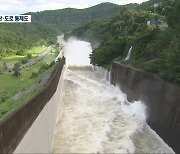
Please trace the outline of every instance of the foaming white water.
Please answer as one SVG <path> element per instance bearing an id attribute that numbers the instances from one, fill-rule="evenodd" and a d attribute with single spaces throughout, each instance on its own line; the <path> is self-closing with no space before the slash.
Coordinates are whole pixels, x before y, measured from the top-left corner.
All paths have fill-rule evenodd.
<path id="1" fill-rule="evenodd" d="M 102 75 L 102 79 L 103 78 L 110 83 L 111 79 L 111 71 L 107 71 L 109 70 L 102 68 L 104 67 L 100 67 L 94 66 L 94 70 L 97 74 L 98 73 Z"/>
<path id="2" fill-rule="evenodd" d="M 83 40 L 78 43 L 77 39 L 69 42 L 66 49 L 66 58 L 69 60 L 68 65 L 83 65 L 80 67 L 68 67 L 65 73 L 64 82 L 62 103 L 64 104 L 58 117 L 56 126 L 52 152 L 55 153 L 136 153 L 172 153 L 173 151 L 150 129 L 146 123 L 146 108 L 142 101 L 128 102 L 126 94 L 122 93 L 118 86 L 116 88 L 108 83 L 104 77 L 107 73 L 103 73 L 103 70 L 94 72 L 91 66 L 84 66 L 89 64 L 89 55 L 87 54 L 86 62 L 81 63 L 72 59 L 77 57 L 71 55 L 71 52 L 75 52 L 77 55 L 81 53 L 78 47 L 83 51 L 85 48 Z M 70 43 L 73 46 L 77 45 L 76 48 L 71 48 Z"/>
<path id="3" fill-rule="evenodd" d="M 144 123 L 145 125 L 146 123 L 146 116 L 147 118 L 146 113 L 146 106 L 140 101 L 134 101 L 133 103 L 131 102 L 130 102 L 126 103 L 128 102 L 123 102 L 122 105 L 122 109 L 124 113 L 129 115 L 137 117 L 140 121 L 140 123 L 142 126 L 139 128 L 143 128 Z"/>
<path id="4" fill-rule="evenodd" d="M 163 152 L 169 153 L 173 151 L 164 143 L 156 145 L 161 139 L 157 137 L 149 130 L 145 121 L 146 109 L 145 105 L 140 101 L 129 103 L 127 99 L 126 95 L 119 90 L 119 87 L 114 87 L 102 78 L 101 74 L 95 73 L 91 67 L 70 67 L 66 70 L 65 77 L 63 98 L 63 104 L 62 111 L 58 119 L 56 126 L 53 148 L 53 153 L 124 153 L 133 153 L 137 152 L 141 153 L 145 151 L 146 153 Z M 141 139 L 143 135 L 149 136 L 153 139 L 149 142 L 149 137 Z"/>
<path id="5" fill-rule="evenodd" d="M 76 39 L 72 37 L 73 38 L 70 38 L 64 48 L 64 54 L 66 58 L 66 64 L 69 66 L 79 66 L 90 65 L 90 61 L 89 56 L 92 51 L 92 48 L 89 42 L 81 41 Z"/>
<path id="6" fill-rule="evenodd" d="M 123 114 L 122 106 L 122 102 L 126 100 L 125 95 L 120 92 L 119 89 L 114 87 L 106 82 L 104 79 L 102 80 L 99 75 L 93 72 L 91 67 L 87 68 L 72 68 L 68 69 L 65 75 L 65 83 L 64 88 L 65 92 L 63 97 L 64 105 L 62 110 L 62 114 L 59 118 L 57 125 L 56 134 L 54 144 L 54 152 L 61 153 L 70 153 L 74 152 L 76 153 L 80 153 L 115 152 L 128 152 L 132 153 L 136 151 L 133 143 L 130 137 L 136 130 L 139 126 L 138 122 L 138 117 L 129 115 Z"/>
<path id="7" fill-rule="evenodd" d="M 125 61 L 130 59 L 131 54 L 133 46 L 131 46 L 125 59 Z"/>

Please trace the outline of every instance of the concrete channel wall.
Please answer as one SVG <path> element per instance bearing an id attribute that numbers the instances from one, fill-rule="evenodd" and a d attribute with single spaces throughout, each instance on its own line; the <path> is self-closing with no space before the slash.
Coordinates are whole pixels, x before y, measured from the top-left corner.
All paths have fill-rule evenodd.
<path id="1" fill-rule="evenodd" d="M 114 85 L 120 85 L 121 90 L 125 93 L 130 101 L 137 100 L 142 100 L 146 104 L 147 108 L 148 119 L 147 122 L 156 132 L 158 134 L 171 146 L 176 153 L 180 153 L 180 87 L 171 84 L 157 77 L 156 75 L 136 69 L 126 65 L 121 64 L 117 62 L 113 62 L 111 72 L 111 83 Z"/>
<path id="2" fill-rule="evenodd" d="M 53 138 L 55 124 L 56 118 L 57 113 L 60 106 L 60 99 L 64 68 L 65 58 L 63 57 L 60 62 L 56 70 L 47 84 L 46 88 L 36 96 L 29 101 L 25 103 L 17 109 L 2 121 L 0 123 L 0 153 L 49 153 L 51 150 L 51 146 Z"/>
<path id="3" fill-rule="evenodd" d="M 58 110 L 61 106 L 60 101 L 61 97 L 61 93 L 63 82 L 63 77 L 64 69 L 66 68 L 63 68 L 61 76 L 59 81 L 58 86 L 56 91 L 49 102 L 48 102 L 39 115 L 31 127 L 25 135 L 24 137 L 14 152 L 15 153 L 19 154 L 20 153 L 51 153 L 52 144 L 53 140 L 55 126 Z"/>

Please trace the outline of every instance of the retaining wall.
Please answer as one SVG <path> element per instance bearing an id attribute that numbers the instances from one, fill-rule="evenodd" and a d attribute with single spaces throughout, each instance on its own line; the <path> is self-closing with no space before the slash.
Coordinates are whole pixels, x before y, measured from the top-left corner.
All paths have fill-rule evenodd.
<path id="1" fill-rule="evenodd" d="M 180 87 L 171 84 L 157 77 L 156 75 L 139 70 L 116 62 L 112 62 L 111 79 L 111 83 L 114 85 L 119 84 L 122 91 L 127 94 L 127 96 L 130 101 L 135 100 L 142 100 L 146 104 L 148 117 L 147 123 L 168 143 L 175 151 L 175 152 L 180 153 Z"/>
<path id="2" fill-rule="evenodd" d="M 62 78 L 59 83 L 59 81 L 65 62 L 64 56 L 61 61 L 53 75 L 47 84 L 46 88 L 36 96 L 28 102 L 24 104 L 17 109 L 3 120 L 0 123 L 0 153 L 11 153 L 15 152 L 20 153 L 46 153 L 50 152 L 55 124 L 56 115 L 59 101 L 60 99 L 61 83 Z"/>

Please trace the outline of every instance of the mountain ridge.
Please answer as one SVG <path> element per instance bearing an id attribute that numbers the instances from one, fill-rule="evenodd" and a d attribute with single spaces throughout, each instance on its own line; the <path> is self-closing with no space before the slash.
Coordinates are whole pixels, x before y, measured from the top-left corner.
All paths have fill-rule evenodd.
<path id="1" fill-rule="evenodd" d="M 98 19 L 104 18 L 115 14 L 122 10 L 124 7 L 122 6 L 106 2 L 108 3 L 101 3 L 97 5 L 88 8 L 80 9 L 68 8 L 53 10 L 47 10 L 35 13 L 33 12 L 25 13 L 32 15 L 32 22 L 38 22 L 52 25 L 63 32 L 70 31 L 80 26 L 93 20 Z"/>

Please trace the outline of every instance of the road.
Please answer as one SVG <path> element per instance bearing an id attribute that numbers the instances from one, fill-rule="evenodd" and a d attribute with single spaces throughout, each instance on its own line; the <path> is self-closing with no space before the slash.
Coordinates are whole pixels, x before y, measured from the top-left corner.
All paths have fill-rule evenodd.
<path id="1" fill-rule="evenodd" d="M 20 68 L 24 68 L 32 65 L 35 64 L 46 56 L 52 49 L 53 47 L 54 49 L 54 45 L 52 46 L 47 47 L 45 51 L 37 56 L 36 58 L 30 59 L 28 63 L 21 65 Z M 17 62 L 13 63 L 9 65 L 8 64 L 8 69 L 0 72 L 0 73 L 4 73 L 11 72 L 13 70 L 14 66 L 14 64 Z"/>
<path id="2" fill-rule="evenodd" d="M 31 59 L 28 63 L 21 65 L 20 68 L 24 68 L 32 65 L 35 64 L 42 59 L 51 51 L 54 46 L 49 46 L 45 51 L 35 58 Z"/>

